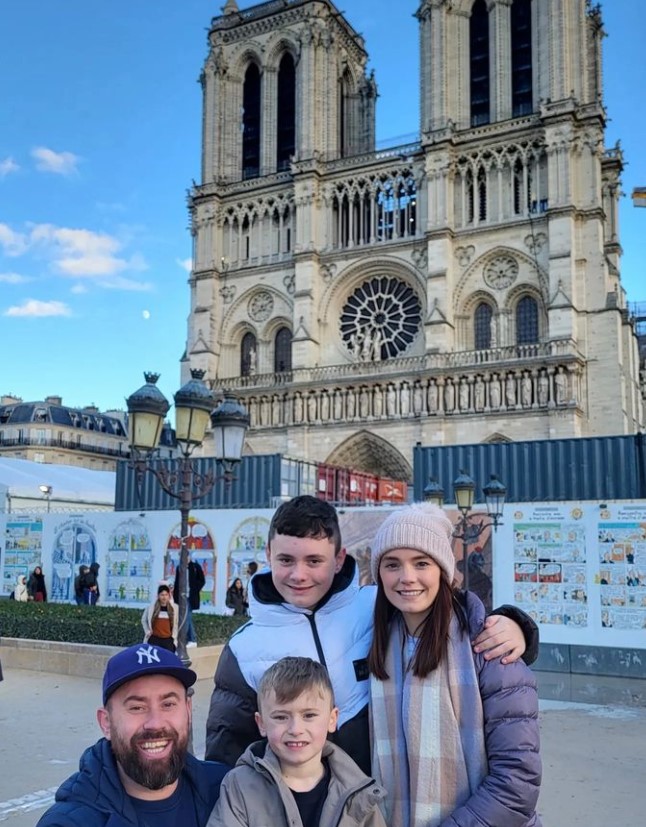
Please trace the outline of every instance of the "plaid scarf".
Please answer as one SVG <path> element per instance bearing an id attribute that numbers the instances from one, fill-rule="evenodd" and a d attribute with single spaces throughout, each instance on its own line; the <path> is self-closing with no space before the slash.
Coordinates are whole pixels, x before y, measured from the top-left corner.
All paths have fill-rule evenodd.
<path id="1" fill-rule="evenodd" d="M 451 622 L 446 656 L 437 669 L 424 678 L 415 677 L 409 668 L 417 641 L 409 638 L 402 617 L 396 617 L 392 624 L 385 666 L 390 679 L 382 682 L 371 676 L 372 767 L 375 778 L 386 790 L 386 823 L 391 827 L 437 827 L 472 795 L 487 773 L 482 704 L 469 636 L 462 633 L 455 613 Z"/>

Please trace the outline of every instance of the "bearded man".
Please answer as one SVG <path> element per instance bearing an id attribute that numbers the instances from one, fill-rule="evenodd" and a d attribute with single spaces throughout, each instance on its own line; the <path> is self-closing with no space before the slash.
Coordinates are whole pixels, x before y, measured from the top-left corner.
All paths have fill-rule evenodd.
<path id="1" fill-rule="evenodd" d="M 40 819 L 37 827 L 107 827 L 127 827 L 154 823 L 158 827 L 205 827 L 218 796 L 221 780 L 229 767 L 219 763 L 200 761 L 188 752 L 192 710 L 188 690 L 198 678 L 173 652 L 147 644 L 137 644 L 121 651 L 108 661 L 103 679 L 103 705 L 97 712 L 97 720 L 104 737 L 83 753 L 79 771 L 64 782 L 56 793 L 56 802 Z"/>

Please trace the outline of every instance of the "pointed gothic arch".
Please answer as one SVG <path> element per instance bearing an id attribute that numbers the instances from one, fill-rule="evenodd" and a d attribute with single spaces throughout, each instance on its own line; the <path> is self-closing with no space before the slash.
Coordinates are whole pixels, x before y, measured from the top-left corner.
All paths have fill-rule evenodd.
<path id="1" fill-rule="evenodd" d="M 362 430 L 347 439 L 333 450 L 326 460 L 328 464 L 349 467 L 368 473 L 393 479 L 412 481 L 412 468 L 408 461 L 391 443 L 379 436 L 366 430 Z"/>

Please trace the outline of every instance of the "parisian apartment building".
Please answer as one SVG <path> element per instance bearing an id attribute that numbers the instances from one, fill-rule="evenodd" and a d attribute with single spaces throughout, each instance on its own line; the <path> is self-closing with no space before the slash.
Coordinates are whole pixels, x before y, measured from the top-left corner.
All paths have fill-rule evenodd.
<path id="1" fill-rule="evenodd" d="M 624 159 L 620 147 L 606 146 L 602 67 L 603 22 L 600 7 L 585 0 L 429 0 L 397 3 L 397 14 L 416 14 L 420 37 L 396 49 L 420 49 L 418 134 L 405 145 L 376 148 L 378 80 L 368 68 L 368 47 L 347 16 L 329 0 L 275 0 L 243 8 L 229 0 L 211 22 L 201 80 L 203 95 L 201 177 L 189 193 L 193 253 L 186 351 L 182 360 L 182 382 L 193 368 L 203 369 L 213 389 L 235 390 L 252 415 L 247 450 L 260 454 L 275 452 L 410 479 L 413 446 L 634 434 L 644 427 L 644 391 L 635 326 L 622 285 L 618 205 Z"/>

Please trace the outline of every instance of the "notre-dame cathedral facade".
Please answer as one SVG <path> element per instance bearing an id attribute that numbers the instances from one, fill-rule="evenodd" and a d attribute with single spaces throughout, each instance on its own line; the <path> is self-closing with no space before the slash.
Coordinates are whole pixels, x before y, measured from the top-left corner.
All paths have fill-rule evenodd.
<path id="1" fill-rule="evenodd" d="M 412 446 L 633 433 L 645 425 L 637 343 L 621 284 L 618 221 L 622 151 L 604 146 L 601 43 L 604 35 L 600 9 L 585 0 L 433 0 L 398 5 L 397 13 L 416 12 L 420 33 L 420 131 L 416 142 L 380 151 L 375 148 L 376 79 L 366 71 L 368 57 L 363 40 L 330 0 L 273 0 L 243 9 L 229 0 L 210 26 L 208 55 L 202 71 L 203 123 L 201 182 L 190 189 L 189 202 L 194 245 L 190 313 L 182 374 L 188 380 L 190 368 L 202 369 L 213 388 L 235 390 L 252 415 L 247 450 L 330 462 L 390 476 L 411 477 Z"/>

